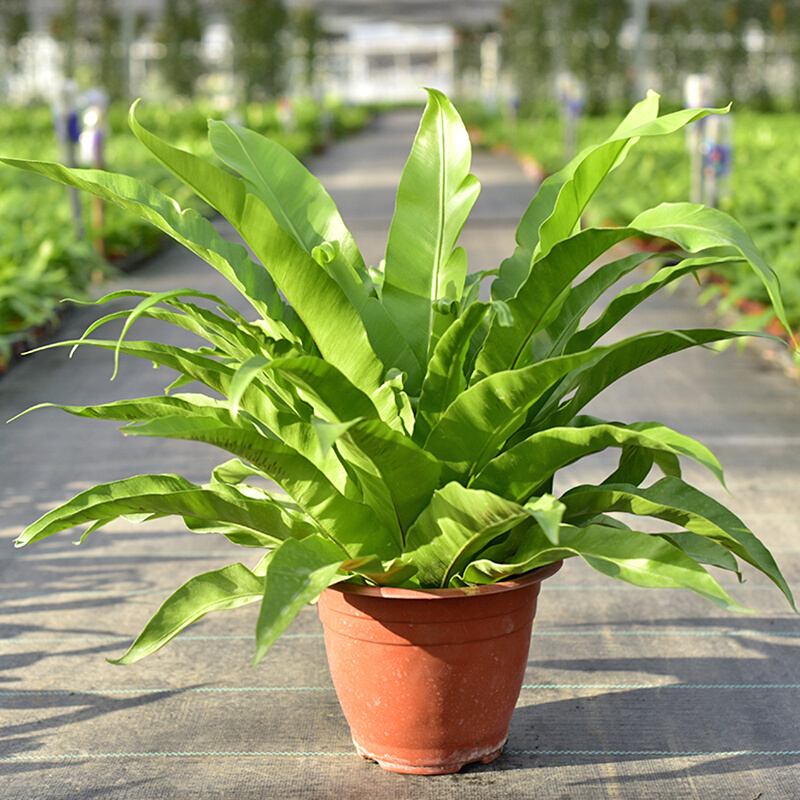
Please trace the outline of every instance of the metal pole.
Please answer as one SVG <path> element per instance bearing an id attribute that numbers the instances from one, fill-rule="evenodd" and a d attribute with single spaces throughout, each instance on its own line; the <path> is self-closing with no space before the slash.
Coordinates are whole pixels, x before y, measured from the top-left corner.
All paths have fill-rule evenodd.
<path id="1" fill-rule="evenodd" d="M 121 36 L 124 54 L 123 57 L 123 90 L 125 94 L 125 98 L 129 100 L 133 95 L 133 87 L 131 63 L 131 46 L 134 39 L 134 11 L 130 4 L 126 3 L 123 7 L 121 14 Z"/>
<path id="2" fill-rule="evenodd" d="M 53 107 L 53 120 L 56 134 L 63 149 L 64 159 L 68 167 L 73 168 L 77 165 L 76 150 L 80 133 L 80 123 L 77 106 L 77 84 L 71 80 L 65 80 L 62 84 L 58 95 Z M 83 238 L 82 208 L 78 190 L 71 186 L 69 190 L 72 207 L 77 239 Z"/>
<path id="3" fill-rule="evenodd" d="M 649 71 L 649 55 L 647 45 L 647 28 L 650 0 L 632 0 L 632 7 L 635 36 L 634 34 L 634 64 L 636 100 L 643 99 L 646 95 L 648 89 Z"/>
<path id="4" fill-rule="evenodd" d="M 703 118 L 689 125 L 686 130 L 687 144 L 690 156 L 690 201 L 698 205 L 704 202 L 706 193 L 705 181 L 706 177 L 703 150 L 707 118 Z M 709 105 L 713 91 L 711 79 L 706 75 L 694 74 L 687 76 L 684 86 L 684 100 L 687 108 L 700 108 Z"/>

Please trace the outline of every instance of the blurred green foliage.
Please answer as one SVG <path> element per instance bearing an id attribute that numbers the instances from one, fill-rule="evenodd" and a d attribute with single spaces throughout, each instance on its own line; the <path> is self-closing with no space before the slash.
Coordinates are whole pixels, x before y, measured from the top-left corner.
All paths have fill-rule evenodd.
<path id="1" fill-rule="evenodd" d="M 586 108 L 590 113 L 619 113 L 641 96 L 640 80 L 650 72 L 658 76 L 658 91 L 672 102 L 681 102 L 685 77 L 693 72 L 715 75 L 719 96 L 758 105 L 763 110 L 790 107 L 800 110 L 800 87 L 796 66 L 800 61 L 800 0 L 715 0 L 711 2 L 636 0 L 508 0 L 503 11 L 504 61 L 513 74 L 521 108 L 527 112 L 552 95 L 558 73 L 567 70 L 584 83 Z"/>

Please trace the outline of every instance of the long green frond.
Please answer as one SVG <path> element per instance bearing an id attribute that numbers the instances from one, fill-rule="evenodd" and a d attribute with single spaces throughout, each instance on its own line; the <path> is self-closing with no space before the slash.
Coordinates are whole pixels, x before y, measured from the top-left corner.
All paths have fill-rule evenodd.
<path id="1" fill-rule="evenodd" d="M 385 308 L 407 340 L 420 366 L 421 374 L 425 373 L 434 318 L 433 301 L 446 297 L 460 302 L 466 276 L 465 262 L 453 254 L 458 237 L 479 191 L 478 181 L 469 173 L 471 150 L 468 135 L 460 118 L 448 99 L 438 91 L 431 89 L 421 123 L 399 185 L 396 207 L 388 237 L 382 299 Z"/>

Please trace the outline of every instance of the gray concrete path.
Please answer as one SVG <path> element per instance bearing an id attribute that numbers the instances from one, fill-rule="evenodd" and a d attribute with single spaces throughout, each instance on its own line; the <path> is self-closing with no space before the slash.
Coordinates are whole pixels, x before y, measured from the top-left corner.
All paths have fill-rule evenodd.
<path id="1" fill-rule="evenodd" d="M 43 409 L 0 428 L 0 615 L 0 796 L 5 800 L 175 800 L 293 798 L 347 799 L 540 798 L 655 800 L 783 800 L 800 796 L 800 623 L 765 580 L 754 576 L 731 592 L 760 613 L 735 617 L 687 593 L 637 590 L 603 578 L 578 562 L 570 563 L 543 588 L 526 678 L 506 752 L 494 765 L 470 767 L 459 775 L 431 778 L 390 775 L 355 756 L 331 685 L 316 613 L 308 608 L 257 669 L 248 669 L 255 607 L 206 619 L 152 658 L 128 668 L 108 666 L 180 580 L 243 557 L 223 541 L 189 534 L 168 520 L 142 526 L 116 524 L 74 548 L 70 533 L 15 551 L 11 539 L 41 512 L 91 484 L 137 473 L 174 471 L 200 483 L 224 456 L 192 444 L 123 438 L 114 427 Z M 750 354 L 692 352 L 640 372 L 603 396 L 593 409 L 598 415 L 628 420 L 659 419 L 707 442 L 724 462 L 733 506 L 772 547 L 792 585 L 800 591 L 798 484 L 800 477 L 800 387 Z M 371 264 L 381 259 L 398 176 L 412 140 L 418 113 L 386 116 L 368 131 L 334 147 L 311 164 L 328 186 Z M 125 359 L 114 383 L 110 354 L 82 347 L 69 362 L 65 348 L 31 355 L 0 381 L 0 416 L 4 420 L 38 402 L 86 403 L 160 392 L 166 379 L 149 365 Z M 513 160 L 477 153 L 474 168 L 485 187 L 464 237 L 473 269 L 494 266 L 512 250 L 515 224 L 534 189 Z M 185 286 L 223 292 L 213 270 L 175 247 L 115 285 L 157 290 Z M 649 328 L 703 325 L 703 314 L 679 295 L 652 301 L 631 324 Z M 602 475 L 609 463 L 601 458 L 582 465 L 564 480 L 580 482 Z M 97 311 L 83 308 L 68 319 L 64 337 L 79 335 Z M 697 482 L 711 492 L 719 492 L 703 474 Z"/>

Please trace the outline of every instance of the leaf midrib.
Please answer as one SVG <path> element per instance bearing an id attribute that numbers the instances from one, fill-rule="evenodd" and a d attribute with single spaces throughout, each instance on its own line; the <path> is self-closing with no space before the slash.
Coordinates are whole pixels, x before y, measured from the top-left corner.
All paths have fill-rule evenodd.
<path id="1" fill-rule="evenodd" d="M 239 146 L 246 161 L 250 163 L 256 174 L 259 178 L 262 185 L 261 187 L 268 195 L 275 204 L 282 209 L 279 198 L 278 198 L 261 170 L 255 162 L 244 145 L 239 134 L 232 127 L 228 127 L 234 139 Z M 300 232 L 295 225 L 291 217 L 285 212 L 281 214 L 282 220 L 290 230 L 292 237 L 299 243 L 304 242 Z"/>
<path id="2" fill-rule="evenodd" d="M 430 291 L 431 304 L 429 309 L 428 332 L 429 341 L 433 326 L 434 316 L 433 301 L 438 299 L 439 291 L 440 275 L 442 270 L 444 231 L 446 217 L 445 198 L 445 191 L 447 171 L 446 137 L 441 118 L 438 128 L 439 146 L 438 150 L 440 159 L 439 172 L 438 198 L 439 218 L 436 237 L 436 244 Z"/>

